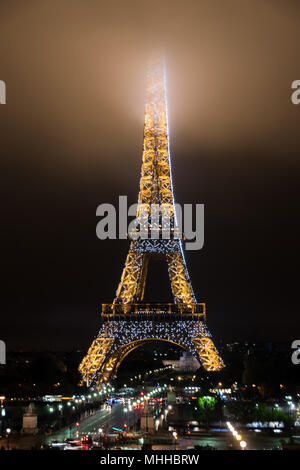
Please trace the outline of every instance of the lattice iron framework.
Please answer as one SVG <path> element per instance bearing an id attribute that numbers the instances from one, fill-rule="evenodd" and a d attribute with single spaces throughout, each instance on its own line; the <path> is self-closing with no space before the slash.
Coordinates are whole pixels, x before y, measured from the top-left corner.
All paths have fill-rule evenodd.
<path id="1" fill-rule="evenodd" d="M 220 370 L 224 365 L 211 339 L 202 317 L 194 317 L 197 303 L 184 257 L 181 239 L 176 237 L 176 209 L 174 200 L 171 171 L 165 78 L 165 72 L 161 60 L 157 60 L 149 66 L 147 77 L 142 165 L 138 200 L 137 217 L 151 223 L 151 210 L 155 204 L 160 204 L 169 221 L 170 235 L 169 239 L 144 239 L 140 238 L 132 240 L 114 302 L 102 314 L 103 323 L 99 333 L 95 339 L 79 367 L 84 382 L 88 385 L 106 380 L 115 373 L 126 354 L 136 347 L 148 341 L 155 339 L 170 341 L 189 350 L 198 358 L 205 369 L 211 371 Z M 145 308 L 139 303 L 143 302 L 149 259 L 154 255 L 164 257 L 168 264 L 168 269 L 175 305 L 169 309 L 175 318 L 178 309 L 185 313 L 179 321 L 160 316 L 157 311 L 152 314 L 153 320 L 142 320 Z M 119 309 L 127 320 L 110 320 L 107 314 L 112 314 Z M 130 318 L 126 314 L 131 311 L 134 304 L 139 305 L 135 310 L 139 316 L 138 320 Z M 162 220 L 159 219 L 158 229 L 163 230 Z"/>

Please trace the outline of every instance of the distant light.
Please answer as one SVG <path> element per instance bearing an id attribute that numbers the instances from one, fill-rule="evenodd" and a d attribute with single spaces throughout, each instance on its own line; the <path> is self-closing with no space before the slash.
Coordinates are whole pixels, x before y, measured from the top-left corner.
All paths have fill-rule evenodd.
<path id="1" fill-rule="evenodd" d="M 245 441 L 241 441 L 240 444 L 241 448 L 244 449 L 246 448 L 247 444 Z"/>

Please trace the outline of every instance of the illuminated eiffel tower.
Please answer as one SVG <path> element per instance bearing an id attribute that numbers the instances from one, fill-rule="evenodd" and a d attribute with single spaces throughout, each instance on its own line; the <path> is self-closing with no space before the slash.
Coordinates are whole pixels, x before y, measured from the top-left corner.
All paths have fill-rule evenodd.
<path id="1" fill-rule="evenodd" d="M 141 237 L 132 239 L 119 286 L 113 304 L 102 304 L 101 327 L 79 367 L 82 377 L 82 382 L 89 386 L 108 380 L 116 375 L 117 369 L 128 353 L 149 341 L 156 340 L 168 341 L 180 346 L 192 353 L 207 371 L 218 371 L 225 366 L 215 347 L 205 324 L 206 316 L 204 303 L 197 303 L 186 266 L 181 239 L 175 236 L 176 216 L 173 192 L 169 148 L 168 123 L 164 67 L 160 59 L 148 66 L 142 166 L 137 211 L 137 217 L 145 217 L 150 222 L 151 205 L 160 204 L 169 218 L 170 235 L 167 240 L 162 237 L 145 239 Z M 142 304 L 143 299 L 149 259 L 157 256 L 165 258 L 168 268 L 172 291 L 174 298 L 174 304 Z M 158 225 L 161 229 L 161 218 Z"/>

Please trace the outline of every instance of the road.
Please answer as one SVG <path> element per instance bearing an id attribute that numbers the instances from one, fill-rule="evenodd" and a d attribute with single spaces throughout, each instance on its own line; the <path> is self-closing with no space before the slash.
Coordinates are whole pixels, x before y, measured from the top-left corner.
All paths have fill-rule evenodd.
<path id="1" fill-rule="evenodd" d="M 99 435 L 98 430 L 104 425 L 104 430 L 107 425 L 107 433 L 113 432 L 112 428 L 124 429 L 126 424 L 127 428 L 132 427 L 138 418 L 138 413 L 133 410 L 129 413 L 124 411 L 126 405 L 116 404 L 112 406 L 111 410 L 107 409 L 100 410 L 88 417 L 81 420 L 78 427 L 78 434 L 76 435 L 77 428 L 74 425 L 71 430 L 67 427 L 45 438 L 45 443 L 50 445 L 53 440 L 61 442 L 65 439 L 70 437 L 74 438 L 89 434 Z M 218 449 L 223 449 L 227 448 L 235 442 L 229 432 L 221 432 L 219 436 L 203 436 L 179 437 L 177 446 L 171 448 L 183 448 L 192 447 L 198 445 L 203 447 L 208 446 Z M 244 437 L 247 442 L 247 449 L 252 450 L 281 448 L 281 439 L 280 435 L 276 436 L 264 436 L 248 431 L 244 433 Z M 154 448 L 168 448 L 165 446 L 157 446 Z"/>
<path id="2" fill-rule="evenodd" d="M 97 411 L 92 415 L 81 420 L 78 427 L 73 426 L 70 428 L 68 427 L 56 432 L 51 435 L 46 437 L 45 442 L 46 444 L 50 444 L 54 440 L 62 441 L 67 438 L 81 436 L 90 433 L 98 433 L 99 428 L 105 427 L 107 422 L 108 432 L 112 432 L 113 427 L 123 430 L 126 423 L 127 429 L 132 426 L 138 420 L 138 413 L 133 410 L 131 411 L 124 412 L 124 406 L 118 403 L 112 406 L 111 410 L 106 409 Z"/>

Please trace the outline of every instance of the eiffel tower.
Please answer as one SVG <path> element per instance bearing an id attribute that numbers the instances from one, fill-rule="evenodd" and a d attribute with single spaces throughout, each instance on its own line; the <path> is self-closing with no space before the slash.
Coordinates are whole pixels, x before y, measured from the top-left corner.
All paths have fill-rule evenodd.
<path id="1" fill-rule="evenodd" d="M 124 358 L 132 351 L 150 341 L 157 340 L 167 341 L 178 345 L 192 353 L 207 371 L 220 371 L 224 366 L 205 323 L 206 318 L 205 303 L 197 303 L 185 261 L 181 238 L 176 236 L 176 209 L 174 201 L 170 160 L 165 75 L 165 70 L 162 62 L 159 58 L 148 66 L 147 80 L 142 167 L 136 217 L 154 223 L 150 216 L 152 208 L 159 204 L 168 216 L 170 230 L 168 239 L 159 234 L 155 239 L 132 235 L 129 251 L 113 304 L 102 304 L 101 328 L 80 365 L 79 370 L 82 376 L 82 382 L 88 386 L 95 385 L 114 377 Z M 154 257 L 161 257 L 166 260 L 175 304 L 144 304 L 143 300 L 149 260 Z M 162 232 L 162 220 L 160 216 L 156 221 L 157 228 Z"/>

